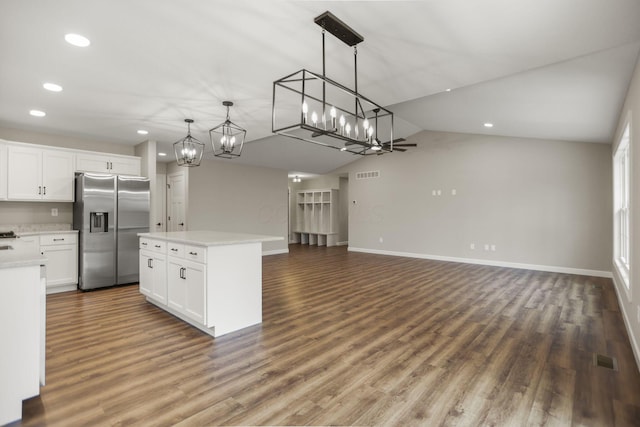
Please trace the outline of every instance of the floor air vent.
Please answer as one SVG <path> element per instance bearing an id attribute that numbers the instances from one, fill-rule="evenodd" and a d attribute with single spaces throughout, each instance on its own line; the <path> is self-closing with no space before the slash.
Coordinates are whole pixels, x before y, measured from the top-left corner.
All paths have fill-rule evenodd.
<path id="1" fill-rule="evenodd" d="M 595 353 L 593 355 L 593 362 L 595 366 L 597 366 L 618 371 L 618 366 L 617 361 L 615 358 Z"/>
<path id="2" fill-rule="evenodd" d="M 356 175 L 356 179 L 360 180 L 363 179 L 367 179 L 378 178 L 380 175 L 380 171 L 368 171 L 364 172 L 357 172 Z"/>

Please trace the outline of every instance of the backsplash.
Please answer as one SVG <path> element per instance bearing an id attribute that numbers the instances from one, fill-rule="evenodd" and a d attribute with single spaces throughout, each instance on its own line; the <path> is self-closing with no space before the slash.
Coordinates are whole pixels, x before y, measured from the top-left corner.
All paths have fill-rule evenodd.
<path id="1" fill-rule="evenodd" d="M 16 233 L 36 232 L 49 231 L 64 231 L 71 230 L 72 228 L 71 224 L 59 223 L 49 223 L 45 224 L 4 224 L 0 225 L 0 229 L 3 231 L 13 231 Z"/>

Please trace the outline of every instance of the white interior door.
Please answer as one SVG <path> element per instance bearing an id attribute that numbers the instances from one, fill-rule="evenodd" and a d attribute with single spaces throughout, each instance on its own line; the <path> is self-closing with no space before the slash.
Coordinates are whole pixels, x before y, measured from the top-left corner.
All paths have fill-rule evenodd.
<path id="1" fill-rule="evenodd" d="M 167 178 L 166 174 L 156 174 L 156 186 L 153 199 L 153 219 L 151 229 L 155 232 L 162 232 L 167 231 Z"/>
<path id="2" fill-rule="evenodd" d="M 167 180 L 167 206 L 168 210 L 167 221 L 167 231 L 183 231 L 187 229 L 186 218 L 186 182 L 184 174 L 180 172 L 168 175 Z"/>

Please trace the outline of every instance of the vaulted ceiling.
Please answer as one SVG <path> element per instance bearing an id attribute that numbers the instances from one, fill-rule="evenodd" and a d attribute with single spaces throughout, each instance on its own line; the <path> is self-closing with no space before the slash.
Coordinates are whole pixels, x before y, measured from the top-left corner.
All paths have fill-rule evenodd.
<path id="1" fill-rule="evenodd" d="M 186 135 L 185 118 L 193 118 L 192 135 L 208 143 L 207 130 L 225 120 L 224 100 L 233 100 L 232 120 L 248 130 L 247 141 L 242 157 L 231 161 L 301 172 L 325 173 L 354 160 L 356 156 L 271 134 L 272 81 L 303 68 L 321 71 L 321 31 L 312 19 L 328 9 L 366 39 L 358 47 L 358 90 L 367 97 L 393 110 L 396 117 L 396 136 L 408 136 L 422 130 L 432 130 L 604 143 L 610 144 L 640 48 L 640 2 L 636 0 L 515 0 L 335 1 L 159 0 L 3 0 L 0 4 L 0 126 L 130 145 L 151 139 L 172 158 L 171 144 Z M 353 86 L 352 50 L 330 36 L 327 40 L 327 76 L 348 86 Z M 92 41 L 88 48 L 76 48 L 63 41 L 66 33 L 82 33 Z M 62 85 L 64 91 L 52 94 L 41 87 L 46 81 Z M 47 112 L 43 118 L 29 116 L 31 108 Z M 146 137 L 136 134 L 138 128 L 150 131 Z M 482 126 L 486 121 L 495 124 L 491 129 Z"/>

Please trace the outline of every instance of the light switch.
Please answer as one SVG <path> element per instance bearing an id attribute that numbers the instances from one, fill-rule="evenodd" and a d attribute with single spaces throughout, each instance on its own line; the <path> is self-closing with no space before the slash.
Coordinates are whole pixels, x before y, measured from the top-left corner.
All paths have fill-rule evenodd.
<path id="1" fill-rule="evenodd" d="M 51 216 L 56 217 L 58 216 L 58 209 L 56 208 L 52 208 L 51 211 Z"/>
<path id="2" fill-rule="evenodd" d="M 451 195 L 455 196 L 457 193 L 456 189 L 452 189 L 451 191 Z"/>

